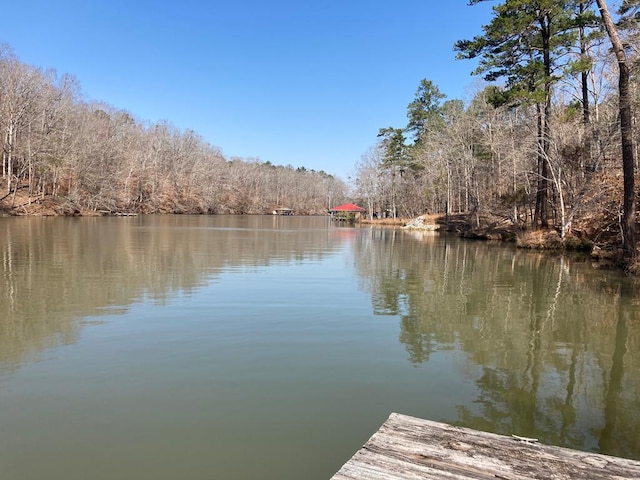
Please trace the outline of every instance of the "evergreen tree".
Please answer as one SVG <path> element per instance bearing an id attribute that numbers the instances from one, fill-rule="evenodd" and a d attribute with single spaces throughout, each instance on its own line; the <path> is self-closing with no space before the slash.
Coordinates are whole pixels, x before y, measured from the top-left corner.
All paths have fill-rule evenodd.
<path id="1" fill-rule="evenodd" d="M 412 134 L 415 144 L 419 143 L 420 139 L 431 129 L 440 129 L 443 125 L 443 119 L 441 101 L 446 97 L 431 80 L 422 79 L 417 91 L 415 95 L 415 99 L 408 105 L 407 110 L 408 124 L 406 130 Z"/>
<path id="2" fill-rule="evenodd" d="M 379 129 L 378 137 L 381 138 L 381 143 L 383 150 L 383 156 L 382 161 L 384 167 L 398 166 L 399 167 L 406 167 L 408 163 L 408 157 L 406 141 L 403 129 L 389 127 Z"/>
<path id="3" fill-rule="evenodd" d="M 495 15 L 490 23 L 483 27 L 484 34 L 471 40 L 456 41 L 455 48 L 460 59 L 480 58 L 479 68 L 473 73 L 484 73 L 486 81 L 494 81 L 501 78 L 505 80 L 505 101 L 514 104 L 535 104 L 537 116 L 537 147 L 538 183 L 534 224 L 548 228 L 549 162 L 551 128 L 550 121 L 552 86 L 561 77 L 560 61 L 575 42 L 576 34 L 576 24 L 570 8 L 575 2 L 559 0 L 507 0 L 494 7 Z M 471 0 L 471 5 L 487 0 Z"/>

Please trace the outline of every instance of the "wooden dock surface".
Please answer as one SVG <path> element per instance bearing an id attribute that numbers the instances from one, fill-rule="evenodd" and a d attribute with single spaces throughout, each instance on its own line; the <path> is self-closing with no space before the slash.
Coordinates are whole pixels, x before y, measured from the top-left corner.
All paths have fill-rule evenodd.
<path id="1" fill-rule="evenodd" d="M 358 452 L 333 476 L 331 480 L 415 480 L 446 479 L 454 480 L 483 479 L 521 480 L 525 479 L 599 479 L 640 479 L 640 461 L 636 461 L 564 448 L 542 445 L 533 439 L 503 436 L 392 413 L 390 417 Z"/>

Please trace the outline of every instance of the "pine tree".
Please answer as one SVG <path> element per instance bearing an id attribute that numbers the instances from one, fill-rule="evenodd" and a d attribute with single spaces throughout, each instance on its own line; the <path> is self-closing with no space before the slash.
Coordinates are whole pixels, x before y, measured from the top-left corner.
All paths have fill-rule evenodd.
<path id="1" fill-rule="evenodd" d="M 408 105 L 407 110 L 408 124 L 406 130 L 412 134 L 416 145 L 420 140 L 429 130 L 438 129 L 443 126 L 442 108 L 440 103 L 446 97 L 431 80 L 422 79 L 417 91 L 415 95 L 415 99 Z"/>
<path id="2" fill-rule="evenodd" d="M 483 26 L 484 34 L 469 40 L 456 41 L 455 48 L 460 59 L 480 58 L 479 66 L 474 73 L 485 74 L 484 78 L 489 81 L 505 79 L 504 101 L 513 104 L 524 104 L 535 105 L 537 117 L 537 146 L 538 184 L 534 224 L 548 228 L 549 166 L 551 126 L 550 121 L 552 88 L 562 75 L 561 62 L 565 54 L 576 42 L 576 23 L 571 8 L 576 1 L 548 0 L 527 1 L 523 0 L 507 0 L 493 7 L 495 15 L 488 25 Z M 471 0 L 471 5 L 487 0 Z"/>

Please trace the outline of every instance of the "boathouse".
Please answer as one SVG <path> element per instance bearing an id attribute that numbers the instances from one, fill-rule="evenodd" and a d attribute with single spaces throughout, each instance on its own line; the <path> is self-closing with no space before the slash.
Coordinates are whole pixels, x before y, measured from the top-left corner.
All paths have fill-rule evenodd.
<path id="1" fill-rule="evenodd" d="M 286 216 L 293 215 L 293 210 L 290 208 L 282 207 L 278 207 L 273 210 L 273 215 L 281 215 Z"/>
<path id="2" fill-rule="evenodd" d="M 360 219 L 366 210 L 352 203 L 346 204 L 331 208 L 329 211 L 329 213 L 334 219 L 343 221 L 356 220 Z"/>

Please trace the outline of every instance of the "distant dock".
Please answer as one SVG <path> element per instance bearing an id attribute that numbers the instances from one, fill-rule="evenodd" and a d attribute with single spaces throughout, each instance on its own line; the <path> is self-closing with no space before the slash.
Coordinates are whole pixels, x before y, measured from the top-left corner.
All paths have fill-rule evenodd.
<path id="1" fill-rule="evenodd" d="M 106 216 L 127 217 L 136 216 L 139 214 L 135 212 L 117 211 L 116 212 L 108 210 L 100 210 L 99 212 L 102 216 Z"/>
<path id="2" fill-rule="evenodd" d="M 560 479 L 564 480 L 587 479 L 607 480 L 640 479 L 640 461 L 636 461 L 564 448 L 542 445 L 536 439 L 514 436 L 508 437 L 392 413 L 390 417 L 359 451 L 334 475 L 331 480 L 433 480 L 438 479 L 461 480 L 480 479 L 485 480 Z"/>
<path id="3" fill-rule="evenodd" d="M 279 208 L 275 208 L 272 212 L 273 215 L 288 216 L 289 216 L 293 215 L 293 211 L 291 208 L 281 207 L 277 207 Z"/>

